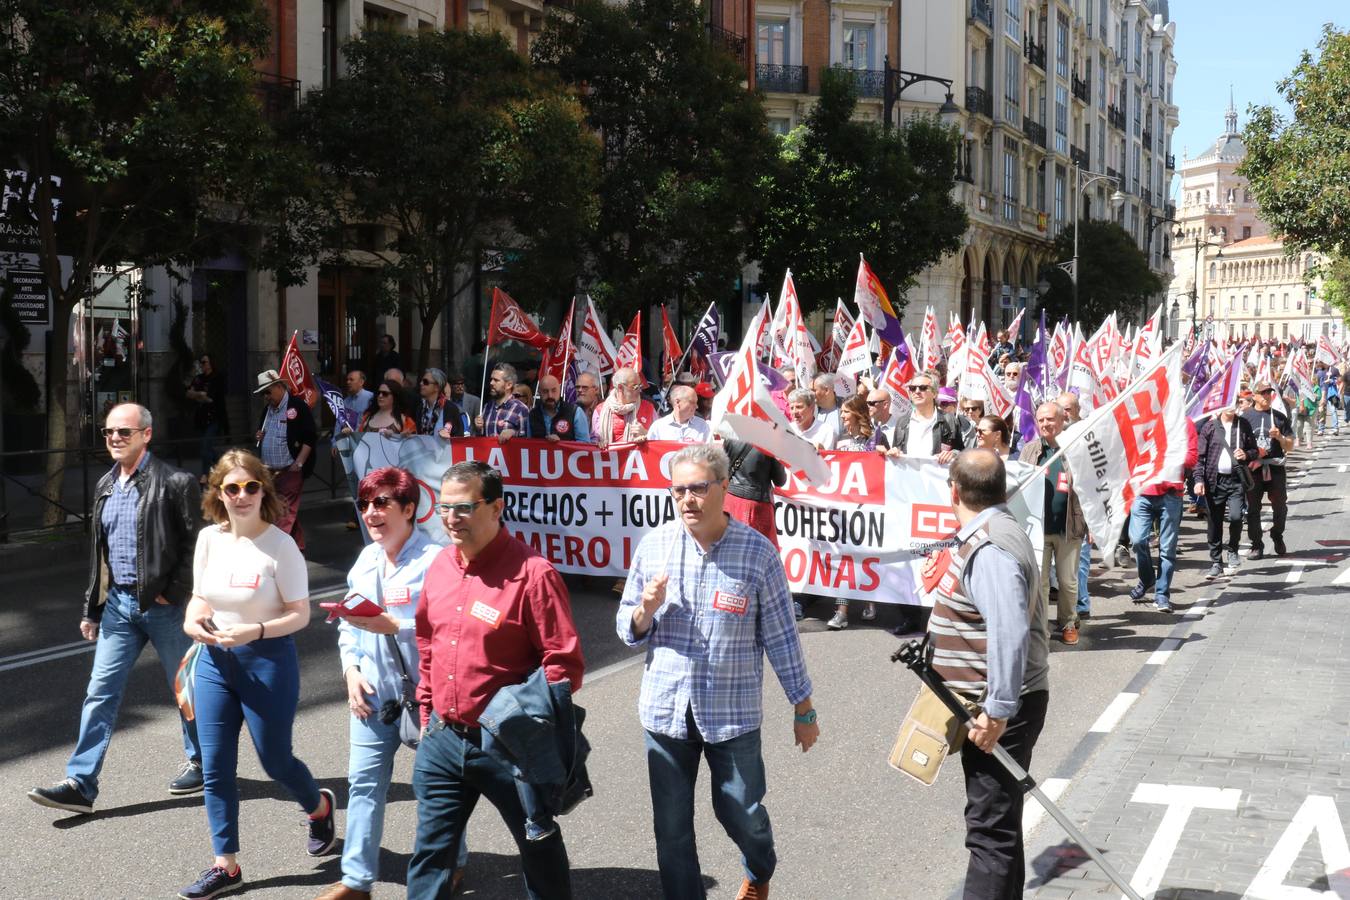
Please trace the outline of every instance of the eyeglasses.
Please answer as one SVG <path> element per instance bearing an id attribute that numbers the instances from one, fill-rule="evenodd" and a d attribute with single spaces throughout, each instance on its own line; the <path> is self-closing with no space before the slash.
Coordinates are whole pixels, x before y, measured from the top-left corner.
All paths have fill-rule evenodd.
<path id="1" fill-rule="evenodd" d="M 380 389 L 375 393 L 379 396 L 393 396 L 393 393 L 391 391 L 384 389 Z"/>
<path id="2" fill-rule="evenodd" d="M 434 511 L 443 517 L 463 518 L 472 515 L 478 506 L 487 502 L 484 498 L 478 500 L 455 503 L 438 503 L 433 506 Z"/>
<path id="3" fill-rule="evenodd" d="M 250 496 L 256 495 L 261 490 L 262 486 L 261 482 L 254 480 L 250 480 L 245 482 L 230 482 L 222 484 L 222 489 L 226 495 L 232 498 L 240 496 L 241 491 Z"/>
<path id="4" fill-rule="evenodd" d="M 101 430 L 105 439 L 110 439 L 115 435 L 123 439 L 129 439 L 132 434 L 146 430 L 145 428 L 141 428 L 119 427 L 115 428 L 106 427 Z"/>
<path id="5" fill-rule="evenodd" d="M 907 389 L 912 392 L 924 392 L 931 391 L 932 389 L 931 385 L 921 384 L 911 384 L 907 385 Z"/>
<path id="6" fill-rule="evenodd" d="M 420 380 L 420 384 L 424 386 L 438 384 L 434 380 L 425 378 Z"/>
<path id="7" fill-rule="evenodd" d="M 359 512 L 364 513 L 368 507 L 373 507 L 377 510 L 384 510 L 394 503 L 398 502 L 395 498 L 383 495 L 368 499 L 358 499 L 356 503 Z"/>
<path id="8" fill-rule="evenodd" d="M 701 498 L 706 496 L 710 487 L 715 482 L 707 481 L 703 481 L 682 485 L 672 485 L 670 491 L 673 497 L 677 500 L 681 499 L 688 493 Z"/>

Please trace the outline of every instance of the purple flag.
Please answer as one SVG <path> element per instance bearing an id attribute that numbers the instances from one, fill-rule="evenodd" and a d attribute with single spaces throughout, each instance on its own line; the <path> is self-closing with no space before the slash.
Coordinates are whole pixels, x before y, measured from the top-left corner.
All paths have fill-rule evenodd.
<path id="1" fill-rule="evenodd" d="M 1204 362 L 1208 354 L 1208 341 L 1198 341 L 1194 351 L 1190 357 L 1183 363 L 1182 370 L 1184 374 L 1190 375 L 1194 379 L 1199 368 Z"/>
<path id="2" fill-rule="evenodd" d="M 714 379 L 719 386 L 725 384 L 729 378 L 731 369 L 735 361 L 737 351 L 715 352 L 709 356 L 710 368 Z M 775 369 L 766 365 L 758 365 L 757 369 L 760 379 L 769 391 L 778 391 L 784 389 L 788 384 L 787 380 Z"/>
<path id="3" fill-rule="evenodd" d="M 1018 429 L 1023 442 L 1036 439 L 1035 412 L 1036 406 L 1044 400 L 1046 392 L 1046 339 L 1044 315 L 1042 311 L 1037 340 L 1033 345 L 1021 370 L 1014 401 Z"/>
<path id="4" fill-rule="evenodd" d="M 1236 404 L 1243 367 L 1241 360 L 1243 355 L 1239 349 L 1224 366 L 1217 370 L 1199 391 L 1194 394 L 1187 410 L 1188 417 L 1195 421 Z"/>
<path id="5" fill-rule="evenodd" d="M 686 354 L 692 357 L 707 360 L 710 356 L 718 351 L 718 340 L 720 332 L 720 313 L 715 304 L 710 304 L 687 344 Z"/>
<path id="6" fill-rule="evenodd" d="M 355 414 L 344 406 L 342 393 L 336 388 L 316 375 L 314 379 L 320 391 L 334 415 L 337 426 L 336 431 L 340 432 L 345 427 L 355 431 L 358 426 Z"/>

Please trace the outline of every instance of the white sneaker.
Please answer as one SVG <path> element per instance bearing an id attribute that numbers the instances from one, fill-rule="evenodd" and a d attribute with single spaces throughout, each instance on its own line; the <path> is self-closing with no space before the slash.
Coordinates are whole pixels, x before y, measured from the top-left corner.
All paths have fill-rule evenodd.
<path id="1" fill-rule="evenodd" d="M 832 630 L 841 630 L 848 627 L 848 620 L 846 611 L 836 611 L 832 618 L 827 622 L 827 627 Z"/>

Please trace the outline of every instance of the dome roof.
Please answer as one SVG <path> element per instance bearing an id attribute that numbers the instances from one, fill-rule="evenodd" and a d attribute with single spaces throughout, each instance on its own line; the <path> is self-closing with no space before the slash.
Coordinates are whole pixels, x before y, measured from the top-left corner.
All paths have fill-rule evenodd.
<path id="1" fill-rule="evenodd" d="M 1206 152 L 1185 162 L 1189 163 L 1241 163 L 1245 158 L 1247 151 L 1237 124 L 1237 115 L 1234 103 L 1230 96 L 1230 104 L 1225 114 L 1225 131 Z"/>

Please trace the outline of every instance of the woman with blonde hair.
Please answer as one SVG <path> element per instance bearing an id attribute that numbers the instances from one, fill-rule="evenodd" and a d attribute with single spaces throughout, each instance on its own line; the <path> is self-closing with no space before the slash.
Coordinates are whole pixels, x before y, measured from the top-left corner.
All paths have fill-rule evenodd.
<path id="1" fill-rule="evenodd" d="M 245 720 L 265 772 L 288 789 L 308 815 L 308 852 L 312 857 L 329 853 L 336 842 L 333 793 L 317 784 L 307 767 L 292 753 L 292 730 L 299 697 L 299 667 L 292 634 L 308 625 L 309 613 L 307 566 L 293 539 L 273 524 L 284 510 L 269 469 L 252 453 L 236 449 L 225 452 L 211 470 L 202 503 L 204 516 L 213 523 L 199 533 L 193 567 L 193 593 L 185 613 L 184 631 L 201 645 L 195 671 L 195 714 L 202 751 L 205 801 L 215 857 L 213 865 L 179 893 L 181 900 L 202 900 L 241 886 L 243 878 L 237 862 L 239 800 L 236 780 L 239 734 Z"/>

